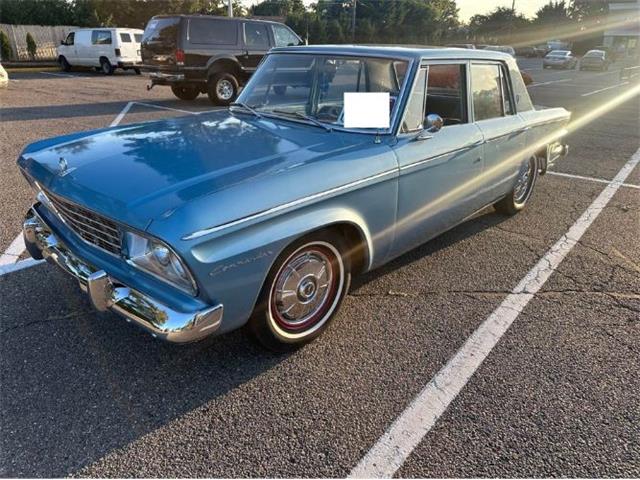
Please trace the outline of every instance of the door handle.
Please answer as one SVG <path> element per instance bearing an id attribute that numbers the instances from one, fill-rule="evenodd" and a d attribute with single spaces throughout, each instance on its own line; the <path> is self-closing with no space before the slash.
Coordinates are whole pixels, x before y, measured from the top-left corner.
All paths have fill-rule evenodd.
<path id="1" fill-rule="evenodd" d="M 474 159 L 473 163 L 476 164 L 474 163 L 478 163 L 482 161 L 482 157 L 476 157 L 478 158 Z"/>

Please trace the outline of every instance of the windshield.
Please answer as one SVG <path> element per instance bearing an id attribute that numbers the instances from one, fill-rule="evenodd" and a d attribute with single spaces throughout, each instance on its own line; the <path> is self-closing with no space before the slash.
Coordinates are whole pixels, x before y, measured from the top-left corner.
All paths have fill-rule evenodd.
<path id="1" fill-rule="evenodd" d="M 260 113 L 286 117 L 295 121 L 315 121 L 331 126 L 343 127 L 343 101 L 344 93 L 357 92 L 388 92 L 390 96 L 390 114 L 392 118 L 408 68 L 408 62 L 404 60 L 384 58 L 360 58 L 347 56 L 300 54 L 272 54 L 266 58 L 238 99 L 238 103 L 242 103 Z"/>

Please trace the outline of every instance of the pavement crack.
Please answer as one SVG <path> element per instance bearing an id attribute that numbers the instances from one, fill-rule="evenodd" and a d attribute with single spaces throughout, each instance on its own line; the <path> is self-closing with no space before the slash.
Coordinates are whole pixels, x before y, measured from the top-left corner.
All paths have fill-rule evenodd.
<path id="1" fill-rule="evenodd" d="M 21 329 L 27 328 L 34 325 L 48 323 L 63 320 L 67 320 L 80 317 L 86 315 L 86 312 L 82 311 L 83 312 L 76 312 L 63 315 L 48 316 L 48 317 L 40 319 L 17 325 L 0 330 L 0 335 L 16 330 Z"/>

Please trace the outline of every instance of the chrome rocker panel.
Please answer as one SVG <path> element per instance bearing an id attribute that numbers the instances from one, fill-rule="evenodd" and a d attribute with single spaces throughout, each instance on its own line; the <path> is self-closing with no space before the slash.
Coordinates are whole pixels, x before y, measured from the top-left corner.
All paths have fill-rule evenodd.
<path id="1" fill-rule="evenodd" d="M 79 281 L 80 288 L 89 295 L 93 305 L 99 311 L 111 310 L 143 328 L 155 337 L 174 343 L 186 343 L 196 341 L 208 336 L 217 330 L 221 323 L 223 314 L 223 305 L 221 304 L 195 312 L 182 312 L 174 310 L 146 295 L 125 285 L 109 276 L 106 272 L 95 268 L 79 258 L 56 236 L 35 209 L 31 208 L 24 219 L 23 232 L 26 247 L 34 258 L 43 258 L 61 268 Z"/>

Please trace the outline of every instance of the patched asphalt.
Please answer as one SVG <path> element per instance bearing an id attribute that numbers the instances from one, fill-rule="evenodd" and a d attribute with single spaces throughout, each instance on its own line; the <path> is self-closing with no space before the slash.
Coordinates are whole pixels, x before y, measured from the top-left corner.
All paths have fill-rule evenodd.
<path id="1" fill-rule="evenodd" d="M 187 348 L 162 344 L 113 315 L 94 312 L 74 281 L 47 264 L 0 276 L 0 476 L 260 476 L 309 477 L 347 475 L 403 409 L 606 186 L 600 183 L 549 175 L 541 178 L 527 210 L 512 218 L 503 217 L 489 209 L 451 231 L 378 270 L 356 279 L 338 317 L 319 340 L 292 354 L 281 356 L 266 352 L 239 331 Z M 640 374 L 640 189 L 622 187 L 484 362 L 472 379 L 399 471 L 397 476 L 640 476 L 640 404 L 637 400 Z M 194 104 L 174 100 L 165 88 L 144 92 L 145 79 L 131 75 L 44 78 L 42 74 L 23 79 L 1 94 L 0 199 L 5 206 L 0 216 L 0 244 L 4 249 L 18 232 L 22 213 L 32 197 L 15 167 L 15 158 L 24 144 L 41 137 L 108 125 L 130 100 L 189 110 L 211 109 L 205 96 Z M 571 153 L 554 170 L 610 180 L 640 147 L 640 104 L 637 97 L 570 135 Z M 537 83 L 571 77 L 571 81 L 530 88 L 535 104 L 567 106 L 580 116 L 624 91 L 624 87 L 585 97 L 580 95 L 617 83 L 617 72 L 604 75 L 573 71 L 541 71 L 536 61 L 525 61 Z M 122 123 L 181 114 L 135 105 Z M 639 167 L 626 182 L 640 184 Z"/>

